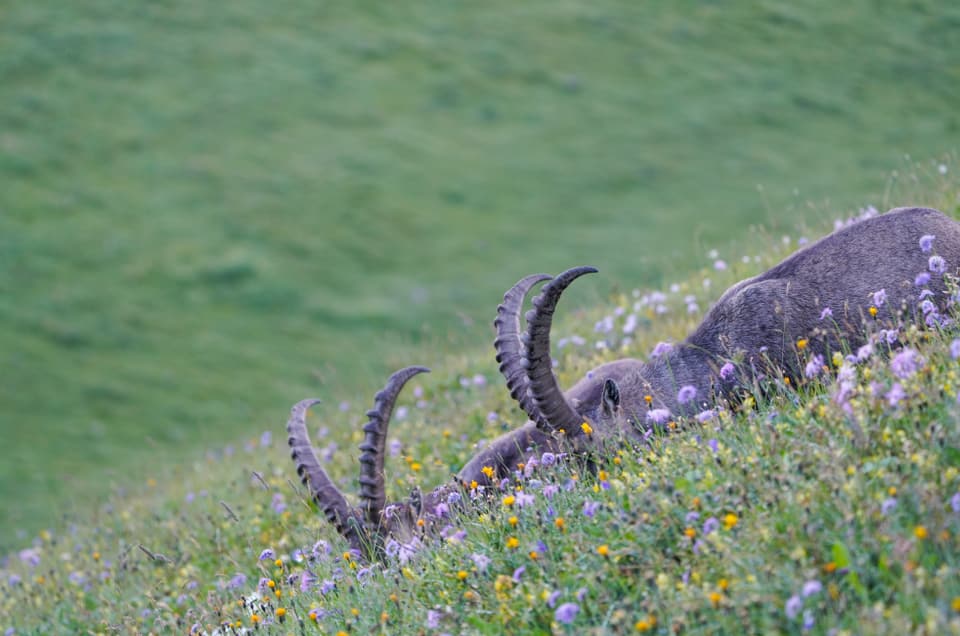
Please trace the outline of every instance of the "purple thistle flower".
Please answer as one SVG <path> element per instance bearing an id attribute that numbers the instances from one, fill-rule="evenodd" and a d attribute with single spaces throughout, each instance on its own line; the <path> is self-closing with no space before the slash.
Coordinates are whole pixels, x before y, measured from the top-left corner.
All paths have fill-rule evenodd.
<path id="1" fill-rule="evenodd" d="M 522 508 L 535 502 L 535 497 L 524 491 L 518 491 L 515 497 L 515 501 L 518 507 Z"/>
<path id="2" fill-rule="evenodd" d="M 596 512 L 600 505 L 600 503 L 594 501 L 588 500 L 584 502 L 582 513 L 589 518 L 593 518 Z"/>
<path id="3" fill-rule="evenodd" d="M 817 580 L 810 580 L 805 583 L 802 588 L 802 596 L 805 598 L 810 596 L 821 592 L 823 588 L 822 584 Z"/>
<path id="4" fill-rule="evenodd" d="M 700 513 L 696 511 L 689 511 L 685 517 L 685 521 L 686 525 L 692 525 L 700 519 Z"/>
<path id="5" fill-rule="evenodd" d="M 716 417 L 716 413 L 713 409 L 710 409 L 699 412 L 695 417 L 696 421 L 700 423 L 704 423 Z"/>
<path id="6" fill-rule="evenodd" d="M 960 513 L 960 492 L 956 492 L 951 498 L 950 501 L 950 505 L 954 513 Z"/>
<path id="7" fill-rule="evenodd" d="M 930 299 L 924 299 L 920 304 L 920 308 L 924 315 L 930 314 L 932 312 L 936 313 L 936 306 Z"/>
<path id="8" fill-rule="evenodd" d="M 555 607 L 557 600 L 561 597 L 561 592 L 558 590 L 549 594 L 546 600 L 546 603 L 551 609 Z"/>
<path id="9" fill-rule="evenodd" d="M 481 553 L 473 553 L 470 558 L 471 558 L 480 573 L 484 573 L 491 562 L 491 559 L 485 555 Z"/>
<path id="10" fill-rule="evenodd" d="M 900 379 L 906 379 L 912 376 L 916 372 L 923 361 L 916 351 L 910 348 L 905 348 L 893 358 L 890 364 L 892 372 Z"/>
<path id="11" fill-rule="evenodd" d="M 335 582 L 329 579 L 324 579 L 321 584 L 319 589 L 320 595 L 326 595 L 333 591 L 336 586 Z"/>
<path id="12" fill-rule="evenodd" d="M 659 342 L 654 348 L 650 355 L 651 358 L 656 358 L 669 353 L 673 350 L 674 346 L 672 343 L 666 342 Z"/>
<path id="13" fill-rule="evenodd" d="M 428 610 L 427 614 L 426 627 L 429 629 L 437 629 L 440 624 L 440 620 L 442 616 L 440 612 L 433 610 Z"/>
<path id="14" fill-rule="evenodd" d="M 932 273 L 939 274 L 945 273 L 947 267 L 945 259 L 937 254 L 929 258 L 928 263 L 928 268 Z"/>
<path id="15" fill-rule="evenodd" d="M 575 620 L 580 608 L 576 603 L 565 603 L 558 607 L 555 613 L 555 619 L 559 622 L 565 624 L 570 624 Z"/>
<path id="16" fill-rule="evenodd" d="M 652 409 L 647 414 L 646 418 L 648 422 L 658 425 L 661 425 L 665 423 L 669 420 L 671 415 L 669 410 L 665 409 Z"/>
<path id="17" fill-rule="evenodd" d="M 889 406 L 894 407 L 898 405 L 899 403 L 906 395 L 904 390 L 900 383 L 894 383 L 886 394 L 885 397 Z"/>
<path id="18" fill-rule="evenodd" d="M 887 298 L 887 294 L 885 288 L 873 293 L 873 304 L 877 307 L 881 307 L 886 302 Z"/>
<path id="19" fill-rule="evenodd" d="M 521 566 L 516 568 L 513 573 L 511 578 L 514 583 L 519 583 L 521 578 L 526 570 L 525 566 Z"/>
<path id="20" fill-rule="evenodd" d="M 544 486 L 542 490 L 544 496 L 547 500 L 551 500 L 555 496 L 559 490 L 558 486 L 554 484 L 549 484 Z"/>
<path id="21" fill-rule="evenodd" d="M 556 457 L 554 453 L 548 452 L 544 452 L 540 459 L 540 464 L 546 467 L 553 465 L 556 461 Z"/>
<path id="22" fill-rule="evenodd" d="M 711 516 L 704 522 L 702 531 L 704 535 L 708 535 L 713 532 L 718 530 L 720 526 L 720 522 L 716 518 Z"/>
<path id="23" fill-rule="evenodd" d="M 931 251 L 935 235 L 923 235 L 919 240 L 919 244 L 920 248 L 923 253 L 928 253 Z"/>
<path id="24" fill-rule="evenodd" d="M 228 581 L 227 586 L 228 589 L 239 589 L 247 585 L 247 576 L 242 573 L 237 573 Z"/>
<path id="25" fill-rule="evenodd" d="M 822 311 L 820 315 L 820 319 L 821 321 L 833 316 L 833 313 L 830 307 L 825 307 Z"/>
<path id="26" fill-rule="evenodd" d="M 260 443 L 261 447 L 269 447 L 272 442 L 272 433 L 269 431 L 264 431 L 261 435 L 260 439 Z"/>
<path id="27" fill-rule="evenodd" d="M 806 364 L 804 374 L 806 378 L 811 379 L 815 377 L 821 373 L 824 364 L 824 360 L 823 356 L 819 354 L 815 356 Z"/>
<path id="28" fill-rule="evenodd" d="M 802 608 L 803 602 L 800 596 L 794 595 L 785 603 L 785 612 L 788 619 L 792 620 L 796 618 Z"/>
<path id="29" fill-rule="evenodd" d="M 691 385 L 684 385 L 679 391 L 677 395 L 677 401 L 681 404 L 685 404 L 695 399 L 697 394 L 697 388 Z"/>
<path id="30" fill-rule="evenodd" d="M 733 378 L 735 371 L 735 366 L 730 362 L 726 362 L 721 368 L 719 373 L 722 380 L 727 381 L 731 380 Z"/>
<path id="31" fill-rule="evenodd" d="M 886 498 L 881 504 L 881 514 L 885 516 L 894 510 L 897 504 L 897 500 L 894 498 Z"/>
<path id="32" fill-rule="evenodd" d="M 954 339 L 951 343 L 950 348 L 950 352 L 951 358 L 956 359 L 960 356 L 960 338 Z"/>
<path id="33" fill-rule="evenodd" d="M 811 610 L 808 609 L 803 611 L 803 623 L 802 627 L 804 631 L 808 631 L 812 629 L 815 625 L 815 621 L 813 613 Z"/>
<path id="34" fill-rule="evenodd" d="M 914 285 L 917 287 L 922 287 L 928 284 L 930 280 L 930 275 L 926 272 L 922 272 L 917 274 L 915 278 Z"/>
<path id="35" fill-rule="evenodd" d="M 711 449 L 713 453 L 717 453 L 718 451 L 718 442 L 715 438 L 711 438 L 708 442 L 708 445 L 710 449 Z"/>
<path id="36" fill-rule="evenodd" d="M 259 561 L 269 560 L 273 560 L 275 558 L 275 554 L 273 550 L 268 548 L 261 552 L 258 558 Z"/>

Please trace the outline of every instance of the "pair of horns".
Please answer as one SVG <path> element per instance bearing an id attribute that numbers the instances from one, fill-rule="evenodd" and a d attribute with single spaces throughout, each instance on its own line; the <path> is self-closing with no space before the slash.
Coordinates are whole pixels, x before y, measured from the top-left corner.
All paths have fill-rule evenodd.
<path id="1" fill-rule="evenodd" d="M 387 431 L 397 397 L 405 384 L 415 375 L 430 371 L 424 366 L 411 366 L 395 372 L 381 391 L 376 394 L 373 408 L 367 412 L 368 422 L 363 428 L 366 437 L 361 445 L 359 484 L 361 504 L 359 508 L 351 506 L 321 466 L 309 438 L 305 421 L 307 409 L 321 401 L 317 399 L 305 399 L 293 406 L 287 423 L 288 441 L 297 472 L 328 520 L 355 550 L 365 553 L 376 547 L 371 543 L 380 537 L 380 527 L 386 500 L 384 466 Z"/>
<path id="2" fill-rule="evenodd" d="M 499 305 L 494 323 L 497 334 L 494 344 L 501 373 L 505 377 L 510 394 L 541 430 L 550 433 L 562 429 L 569 435 L 579 434 L 583 418 L 565 397 L 553 372 L 550 351 L 550 333 L 552 318 L 561 294 L 575 280 L 585 274 L 598 272 L 595 267 L 583 266 L 570 269 L 555 277 L 544 274 L 535 274 L 523 278 L 504 295 L 504 302 Z M 525 314 L 527 329 L 521 333 L 520 315 L 525 298 L 533 287 L 542 281 L 549 281 L 532 301 L 533 308 Z"/>

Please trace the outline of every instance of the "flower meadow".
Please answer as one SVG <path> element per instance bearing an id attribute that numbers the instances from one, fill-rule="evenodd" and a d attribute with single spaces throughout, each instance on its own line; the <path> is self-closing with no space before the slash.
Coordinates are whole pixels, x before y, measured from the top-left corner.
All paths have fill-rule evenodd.
<path id="1" fill-rule="evenodd" d="M 515 475 L 462 511 L 449 510 L 436 531 L 407 543 L 387 542 L 383 563 L 366 563 L 350 552 L 307 499 L 289 460 L 283 433 L 284 412 L 259 438 L 228 445 L 111 496 L 100 507 L 45 531 L 0 562 L 0 633 L 370 634 L 629 633 L 960 633 L 960 333 L 954 312 L 911 326 L 868 321 L 869 344 L 854 351 L 838 351 L 828 358 L 808 354 L 805 340 L 795 343 L 802 379 L 766 377 L 736 405 L 721 403 L 688 419 L 657 412 L 658 431 L 641 448 L 622 448 L 588 465 L 549 453 L 532 453 Z M 492 352 L 448 359 L 403 393 L 391 427 L 387 473 L 392 500 L 443 483 L 473 454 L 476 443 L 524 423 L 496 375 Z M 712 257 L 699 275 L 660 291 L 637 290 L 610 298 L 609 305 L 565 316 L 555 329 L 556 371 L 564 387 L 606 359 L 659 355 L 683 338 L 727 285 L 762 270 L 805 241 L 786 238 L 756 258 Z M 307 421 L 321 460 L 346 493 L 355 493 L 357 446 L 372 393 L 349 403 L 316 406 Z M 931 251 L 930 276 L 944 276 L 934 238 L 918 237 L 917 249 Z M 875 305 L 886 302 L 884 290 L 876 290 Z"/>

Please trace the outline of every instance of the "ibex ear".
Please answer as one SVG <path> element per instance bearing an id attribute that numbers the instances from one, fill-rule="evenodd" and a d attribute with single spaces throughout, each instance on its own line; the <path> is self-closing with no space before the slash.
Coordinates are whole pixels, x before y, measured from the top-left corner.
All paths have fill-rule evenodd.
<path id="1" fill-rule="evenodd" d="M 603 415 L 609 418 L 615 416 L 619 411 L 621 399 L 620 391 L 615 381 L 607 378 L 604 382 L 601 399 L 602 409 Z"/>

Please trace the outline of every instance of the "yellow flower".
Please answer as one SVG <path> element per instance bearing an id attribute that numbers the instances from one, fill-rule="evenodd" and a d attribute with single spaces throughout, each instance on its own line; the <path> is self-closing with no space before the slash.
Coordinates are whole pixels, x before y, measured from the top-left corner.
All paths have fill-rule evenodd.
<path id="1" fill-rule="evenodd" d="M 732 513 L 727 513 L 723 518 L 723 523 L 726 529 L 729 530 L 735 526 L 738 522 L 738 517 Z"/>
<path id="2" fill-rule="evenodd" d="M 729 586 L 729 581 L 725 578 L 723 578 L 718 581 L 718 586 L 721 590 L 725 591 L 727 590 Z"/>
<path id="3" fill-rule="evenodd" d="M 565 522 L 564 518 L 560 517 L 557 517 L 554 522 L 556 527 L 561 530 L 563 530 L 565 526 Z"/>
<path id="4" fill-rule="evenodd" d="M 516 526 L 518 522 L 518 518 L 516 516 L 512 516 L 508 519 L 508 523 L 513 527 L 514 527 Z"/>
<path id="5" fill-rule="evenodd" d="M 267 586 L 272 589 L 275 588 L 276 584 L 272 579 L 271 579 L 267 581 Z"/>
<path id="6" fill-rule="evenodd" d="M 251 615 L 250 619 L 253 624 L 257 624 L 261 621 L 261 617 L 257 614 L 255 613 Z"/>
<path id="7" fill-rule="evenodd" d="M 585 435 L 591 435 L 593 431 L 593 430 L 589 423 L 585 421 L 581 424 L 581 428 Z"/>
<path id="8" fill-rule="evenodd" d="M 506 547 L 509 549 L 516 549 L 519 545 L 519 540 L 515 537 L 509 537 L 506 541 Z"/>
<path id="9" fill-rule="evenodd" d="M 283 562 L 281 558 L 280 560 L 279 558 L 275 560 L 275 566 L 279 568 L 280 568 L 283 566 Z"/>
<path id="10" fill-rule="evenodd" d="M 456 577 L 457 575 L 458 580 L 462 581 L 466 579 L 468 577 L 468 573 L 464 570 L 459 570 L 461 571 L 458 571 Z"/>
<path id="11" fill-rule="evenodd" d="M 494 471 L 493 467 L 489 466 L 482 466 L 481 472 L 485 475 L 490 479 L 494 478 L 495 471 Z"/>
<path id="12" fill-rule="evenodd" d="M 960 613 L 960 597 L 955 597 L 952 599 L 951 606 L 953 610 L 954 611 Z"/>
<path id="13" fill-rule="evenodd" d="M 512 495 L 508 495 L 503 498 L 502 502 L 504 506 L 512 506 L 515 502 L 516 501 L 514 496 Z"/>
<path id="14" fill-rule="evenodd" d="M 413 462 L 410 466 L 411 470 L 415 472 L 419 472 L 422 468 L 422 465 L 418 462 Z"/>
<path id="15" fill-rule="evenodd" d="M 928 537 L 928 533 L 927 529 L 923 526 L 916 526 L 914 530 L 914 534 L 919 540 L 923 540 Z"/>
<path id="16" fill-rule="evenodd" d="M 802 338 L 797 340 L 796 345 L 798 350 L 803 350 L 807 347 L 808 343 L 807 339 Z"/>
<path id="17" fill-rule="evenodd" d="M 606 558 L 609 554 L 609 548 L 607 544 L 602 544 L 604 545 L 600 545 L 597 549 L 597 553 Z"/>
<path id="18" fill-rule="evenodd" d="M 717 592 L 710 592 L 708 597 L 713 607 L 717 607 L 722 599 L 722 595 Z"/>
<path id="19" fill-rule="evenodd" d="M 696 534 L 696 530 L 695 529 L 691 527 L 687 527 L 683 532 L 683 534 L 687 537 L 691 539 L 695 538 Z"/>
<path id="20" fill-rule="evenodd" d="M 645 395 L 644 398 L 645 402 L 649 405 L 652 403 L 653 399 L 651 395 Z"/>
<path id="21" fill-rule="evenodd" d="M 286 613 L 286 609 L 282 607 L 278 607 L 275 612 L 277 617 L 282 619 L 285 615 Z"/>
<path id="22" fill-rule="evenodd" d="M 868 310 L 871 316 L 872 317 L 876 317 L 878 310 L 875 306 L 871 306 Z"/>

